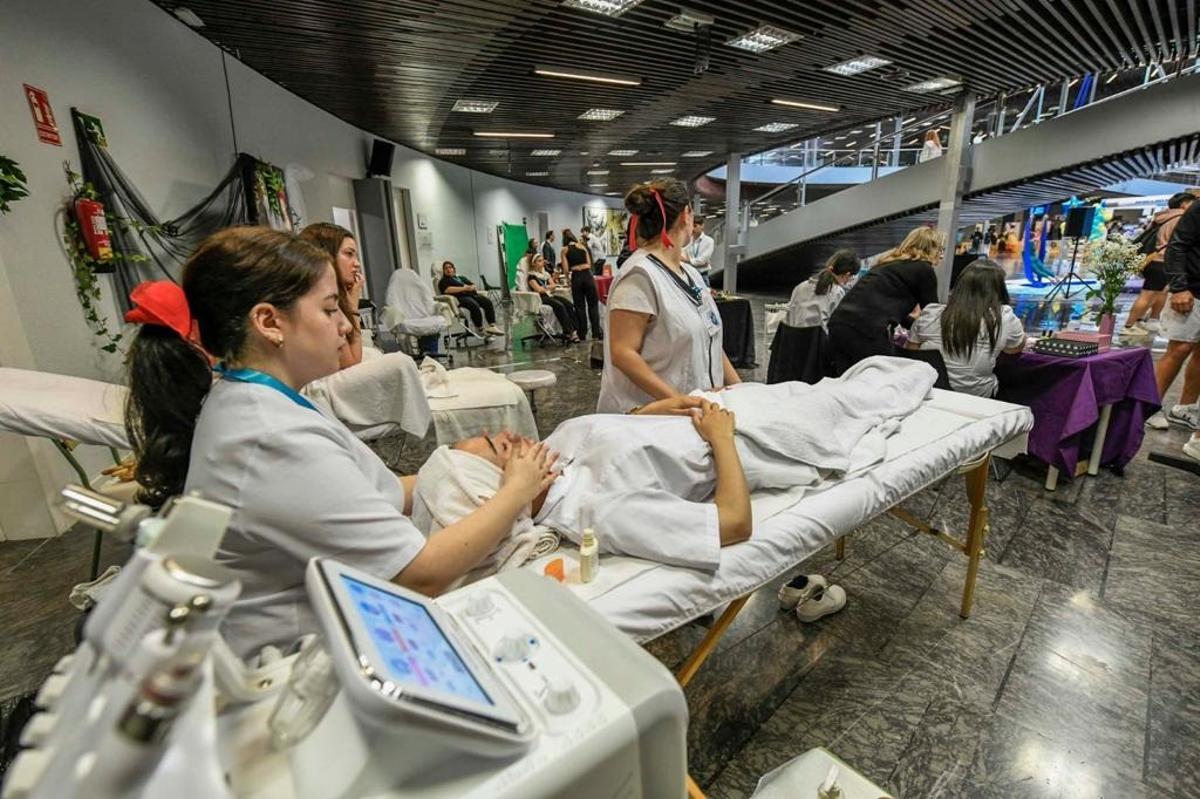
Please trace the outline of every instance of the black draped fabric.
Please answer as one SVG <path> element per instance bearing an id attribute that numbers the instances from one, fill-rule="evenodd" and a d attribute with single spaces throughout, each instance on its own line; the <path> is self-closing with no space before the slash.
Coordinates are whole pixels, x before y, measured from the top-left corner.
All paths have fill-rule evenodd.
<path id="1" fill-rule="evenodd" d="M 798 381 L 814 384 L 832 373 L 831 354 L 828 335 L 821 326 L 797 328 L 781 323 L 777 328 L 771 347 L 767 379 L 769 384 L 791 381 Z"/>
<path id="2" fill-rule="evenodd" d="M 719 300 L 716 304 L 723 323 L 723 349 L 733 366 L 740 368 L 752 368 L 756 366 L 755 357 L 755 332 L 750 302 L 746 299 L 735 298 L 727 300 Z"/>
<path id="3" fill-rule="evenodd" d="M 128 221 L 112 225 L 109 232 L 113 250 L 120 258 L 114 259 L 116 292 L 122 314 L 129 309 L 128 295 L 136 285 L 145 280 L 166 278 L 178 281 L 183 264 L 198 244 L 210 234 L 230 226 L 250 223 L 244 177 L 247 163 L 257 161 L 251 156 L 242 153 L 217 186 L 200 202 L 173 219 L 162 220 L 158 217 L 102 144 L 98 143 L 87 129 L 84 120 L 71 109 L 80 150 L 82 178 L 95 188 L 99 199 L 110 216 Z"/>

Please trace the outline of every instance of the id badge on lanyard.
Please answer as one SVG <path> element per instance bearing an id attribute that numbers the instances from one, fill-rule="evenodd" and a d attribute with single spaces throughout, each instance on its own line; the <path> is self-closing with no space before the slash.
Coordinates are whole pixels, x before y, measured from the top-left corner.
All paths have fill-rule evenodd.
<path id="1" fill-rule="evenodd" d="M 715 338 L 720 336 L 722 332 L 722 322 L 714 301 L 711 294 L 711 289 L 705 288 L 703 295 L 703 305 L 699 310 L 707 332 L 710 338 Z"/>

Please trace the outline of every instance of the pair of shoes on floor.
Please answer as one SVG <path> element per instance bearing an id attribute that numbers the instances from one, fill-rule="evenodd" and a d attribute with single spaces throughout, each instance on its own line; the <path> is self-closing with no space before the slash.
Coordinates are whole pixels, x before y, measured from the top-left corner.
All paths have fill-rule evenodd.
<path id="1" fill-rule="evenodd" d="M 1172 423 L 1194 430 L 1200 431 L 1200 405 L 1181 405 L 1177 404 L 1165 411 L 1160 411 L 1146 420 L 1146 426 L 1156 430 L 1167 430 Z"/>
<path id="2" fill-rule="evenodd" d="M 486 326 L 483 330 L 483 334 L 487 335 L 502 336 L 504 331 L 493 323 Z"/>
<path id="3" fill-rule="evenodd" d="M 1183 445 L 1182 450 L 1185 455 L 1199 462 L 1200 462 L 1200 440 L 1195 437 L 1192 437 Z"/>
<path id="4" fill-rule="evenodd" d="M 1123 327 L 1120 334 L 1122 338 L 1143 338 L 1151 334 L 1149 330 L 1144 327 L 1139 323 Z"/>
<path id="5" fill-rule="evenodd" d="M 793 610 L 802 622 L 812 622 L 843 609 L 847 601 L 844 589 L 837 585 L 829 585 L 824 575 L 798 575 L 779 589 L 778 598 L 781 610 Z"/>

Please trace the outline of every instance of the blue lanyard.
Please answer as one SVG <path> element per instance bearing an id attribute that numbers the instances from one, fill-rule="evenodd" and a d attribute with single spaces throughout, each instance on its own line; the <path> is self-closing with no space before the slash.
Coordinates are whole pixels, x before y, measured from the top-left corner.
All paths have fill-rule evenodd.
<path id="1" fill-rule="evenodd" d="M 225 378 L 243 383 L 251 383 L 266 386 L 283 394 L 298 405 L 320 413 L 316 406 L 308 399 L 273 376 L 257 370 L 245 368 L 229 369 L 219 362 L 213 369 Z"/>

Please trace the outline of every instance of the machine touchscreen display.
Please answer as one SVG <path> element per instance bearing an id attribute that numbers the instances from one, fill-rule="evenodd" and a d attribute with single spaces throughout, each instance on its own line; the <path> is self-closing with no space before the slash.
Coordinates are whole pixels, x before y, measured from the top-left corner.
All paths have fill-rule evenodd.
<path id="1" fill-rule="evenodd" d="M 436 690 L 487 706 L 495 706 L 494 701 L 481 686 L 451 642 L 433 617 L 423 605 L 359 581 L 343 574 L 342 579 L 357 613 L 382 659 L 376 666 L 387 671 L 388 676 L 396 683 Z"/>

